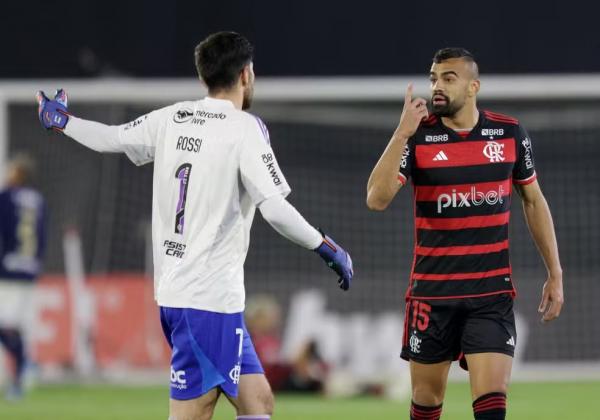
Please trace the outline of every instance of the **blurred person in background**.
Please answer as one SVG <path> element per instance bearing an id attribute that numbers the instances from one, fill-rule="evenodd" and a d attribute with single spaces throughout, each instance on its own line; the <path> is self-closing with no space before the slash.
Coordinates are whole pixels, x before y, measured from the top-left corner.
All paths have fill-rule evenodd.
<path id="1" fill-rule="evenodd" d="M 530 136 L 516 118 L 477 108 L 476 98 L 480 88 L 478 66 L 472 54 L 463 48 L 445 48 L 435 53 L 430 71 L 431 105 L 433 115 L 429 115 L 425 99 L 412 97 L 412 84 L 407 88 L 404 106 L 398 126 L 370 177 L 367 186 L 367 204 L 370 209 L 381 211 L 386 209 L 402 186 L 412 179 L 415 199 L 415 255 L 407 294 L 402 358 L 410 361 L 412 388 L 411 420 L 435 420 L 440 418 L 450 364 L 457 358 L 469 371 L 475 420 L 503 420 L 506 414 L 506 397 L 517 338 L 513 308 L 515 293 L 508 251 L 508 229 L 512 188 L 516 190 L 522 200 L 525 219 L 547 269 L 539 310 L 545 323 L 559 317 L 563 303 L 562 271 L 551 213 L 537 179 Z"/>
<path id="2" fill-rule="evenodd" d="M 22 154 L 16 156 L 9 162 L 5 187 L 0 193 L 0 342 L 13 361 L 12 377 L 6 393 L 6 399 L 19 399 L 23 394 L 23 378 L 28 361 L 27 336 L 27 328 L 35 316 L 35 306 L 33 300 L 34 285 L 41 271 L 45 245 L 45 231 L 46 217 L 45 202 L 41 194 L 31 186 L 34 169 L 34 161 L 29 156 Z"/>
<path id="3" fill-rule="evenodd" d="M 246 324 L 253 340 L 257 354 L 263 366 L 267 378 L 274 391 L 297 392 L 322 392 L 328 377 L 329 367 L 321 356 L 316 341 L 309 340 L 301 346 L 300 351 L 290 360 L 284 360 L 281 353 L 282 344 L 281 337 L 281 330 L 282 318 L 281 307 L 273 297 L 266 295 L 259 295 L 248 299 L 245 315 Z"/>
<path id="4" fill-rule="evenodd" d="M 253 47 L 247 39 L 235 32 L 219 32 L 208 37 L 196 47 L 195 57 L 198 74 L 208 88 L 208 96 L 202 99 L 177 103 L 152 112 L 120 126 L 111 126 L 74 117 L 68 113 L 66 92 L 59 90 L 52 101 L 41 91 L 37 94 L 39 119 L 44 128 L 61 132 L 97 152 L 123 152 L 138 166 L 154 161 L 153 206 L 152 215 L 155 298 L 160 308 L 161 323 L 165 337 L 172 350 L 170 385 L 170 419 L 211 419 L 218 397 L 224 393 L 236 409 L 239 419 L 268 420 L 273 409 L 273 396 L 243 318 L 245 302 L 244 265 L 250 241 L 250 230 L 256 208 L 273 228 L 284 237 L 320 256 L 338 275 L 338 286 L 348 291 L 353 275 L 352 260 L 347 252 L 330 238 L 309 224 L 285 198 L 291 190 L 276 160 L 266 125 L 257 117 L 245 111 L 250 107 L 254 90 Z"/>

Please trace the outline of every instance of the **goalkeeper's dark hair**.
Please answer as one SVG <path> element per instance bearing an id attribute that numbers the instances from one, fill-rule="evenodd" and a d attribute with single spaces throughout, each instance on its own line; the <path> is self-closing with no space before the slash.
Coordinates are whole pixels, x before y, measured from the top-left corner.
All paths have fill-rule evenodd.
<path id="1" fill-rule="evenodd" d="M 195 51 L 195 63 L 199 75 L 210 91 L 217 91 L 231 88 L 236 82 L 243 68 L 253 60 L 253 55 L 254 49 L 250 42 L 244 37 L 238 33 L 225 31 L 212 34 L 196 46 Z"/>
<path id="2" fill-rule="evenodd" d="M 434 55 L 433 60 L 434 63 L 441 63 L 444 61 L 455 58 L 459 58 L 471 63 L 473 63 L 473 69 L 477 78 L 479 74 L 478 67 L 477 63 L 473 54 L 464 48 L 458 47 L 449 47 L 438 50 Z"/>

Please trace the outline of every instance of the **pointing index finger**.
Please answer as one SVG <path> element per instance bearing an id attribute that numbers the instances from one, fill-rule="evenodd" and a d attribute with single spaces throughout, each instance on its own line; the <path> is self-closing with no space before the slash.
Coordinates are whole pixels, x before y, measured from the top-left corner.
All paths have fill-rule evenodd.
<path id="1" fill-rule="evenodd" d="M 409 104 L 412 102 L 413 84 L 411 83 L 409 83 L 406 90 L 405 97 L 405 104 Z"/>

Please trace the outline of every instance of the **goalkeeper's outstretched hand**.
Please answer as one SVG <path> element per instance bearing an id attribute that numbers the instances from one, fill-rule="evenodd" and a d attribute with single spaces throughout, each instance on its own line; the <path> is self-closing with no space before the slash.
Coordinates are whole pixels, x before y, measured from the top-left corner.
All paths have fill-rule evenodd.
<path id="1" fill-rule="evenodd" d="M 62 89 L 56 90 L 56 92 L 53 100 L 50 100 L 43 91 L 39 91 L 36 93 L 36 97 L 38 104 L 38 112 L 40 121 L 43 127 L 47 129 L 53 129 L 61 132 L 65 127 L 69 118 L 69 114 L 67 110 L 67 93 Z"/>
<path id="2" fill-rule="evenodd" d="M 352 260 L 349 254 L 333 240 L 333 239 L 321 232 L 323 235 L 323 241 L 319 247 L 314 250 L 316 251 L 327 264 L 327 265 L 339 275 L 338 284 L 342 290 L 348 290 L 353 276 L 353 267 Z"/>

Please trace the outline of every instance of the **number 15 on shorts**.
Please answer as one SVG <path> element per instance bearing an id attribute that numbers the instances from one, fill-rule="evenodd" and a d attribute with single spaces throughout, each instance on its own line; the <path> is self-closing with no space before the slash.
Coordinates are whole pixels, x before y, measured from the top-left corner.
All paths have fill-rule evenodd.
<path id="1" fill-rule="evenodd" d="M 417 300 L 412 300 L 412 319 L 411 328 L 415 329 L 416 328 L 420 331 L 424 331 L 428 328 L 430 318 L 431 306 L 424 302 Z"/>

